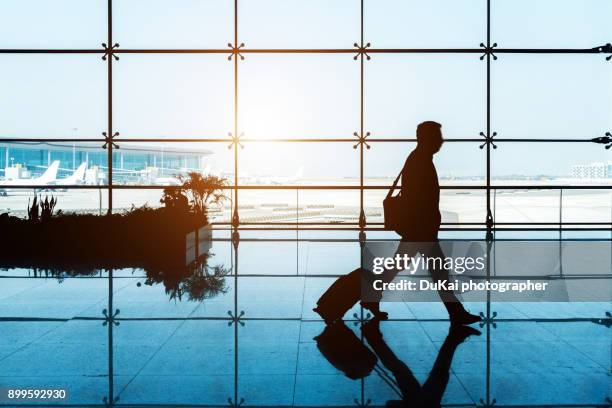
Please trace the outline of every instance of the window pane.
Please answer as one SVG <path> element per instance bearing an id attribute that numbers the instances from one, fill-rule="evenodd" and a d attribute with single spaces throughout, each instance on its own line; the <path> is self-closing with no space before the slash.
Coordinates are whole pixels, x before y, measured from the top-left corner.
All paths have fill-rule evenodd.
<path id="1" fill-rule="evenodd" d="M 102 175 L 89 178 L 87 172 L 78 171 L 79 177 L 73 177 L 76 170 L 83 164 L 87 164 L 84 170 L 90 170 L 94 167 L 98 167 L 98 173 L 105 173 L 107 164 L 107 151 L 102 148 L 102 142 L 89 143 L 57 142 L 8 142 L 2 143 L 0 138 L 0 169 L 5 172 L 4 176 L 8 179 L 26 179 L 41 176 L 54 161 L 58 161 L 57 172 L 50 172 L 49 176 L 56 174 L 48 180 L 49 184 L 53 183 L 65 185 L 84 184 L 94 185 L 103 184 L 106 177 Z M 66 177 L 72 177 L 66 181 Z"/>
<path id="2" fill-rule="evenodd" d="M 492 39 L 504 48 L 591 48 L 609 43 L 612 36 L 612 27 L 609 18 L 612 13 L 612 3 L 607 0 L 583 0 L 579 1 L 571 0 L 499 0 L 492 3 L 491 9 L 492 21 Z"/>
<path id="3" fill-rule="evenodd" d="M 603 222 L 612 223 L 612 190 L 563 190 L 563 197 L 562 206 L 563 214 L 563 222 Z"/>
<path id="4" fill-rule="evenodd" d="M 185 176 L 190 172 L 199 172 L 205 174 L 215 175 L 228 178 L 228 182 L 233 182 L 233 162 L 234 156 L 232 150 L 227 148 L 231 142 L 212 142 L 160 143 L 148 142 L 144 143 L 132 142 L 120 142 L 120 148 L 113 151 L 113 179 L 116 184 L 159 185 L 157 186 L 175 185 L 179 182 L 178 177 Z"/>
<path id="5" fill-rule="evenodd" d="M 289 190 L 285 189 L 279 190 L 271 186 L 268 188 L 255 190 L 251 189 L 243 189 L 239 191 L 239 210 L 241 223 L 279 223 L 293 225 L 300 223 L 338 224 L 349 223 L 357 223 L 359 215 L 359 190 L 330 190 L 326 189 L 314 190 Z M 262 233 L 257 233 L 256 237 L 260 238 Z"/>
<path id="6" fill-rule="evenodd" d="M 359 154 L 350 143 L 316 142 L 274 142 L 270 143 L 258 142 L 246 142 L 244 149 L 239 151 L 239 175 L 241 184 L 271 185 L 343 185 L 347 184 L 358 185 L 359 169 Z"/>
<path id="7" fill-rule="evenodd" d="M 434 156 L 434 163 L 436 167 L 439 180 L 441 185 L 481 185 L 485 183 L 484 176 L 486 172 L 486 156 L 484 150 L 479 149 L 477 143 L 467 142 L 447 142 L 442 147 L 439 153 Z M 391 186 L 394 180 L 402 169 L 406 159 L 416 146 L 414 142 L 380 142 L 371 144 L 371 149 L 366 151 L 364 158 L 364 164 L 365 184 L 374 185 L 387 185 Z"/>
<path id="8" fill-rule="evenodd" d="M 52 197 L 57 199 L 57 204 L 55 208 L 55 212 L 60 211 L 67 213 L 77 213 L 82 214 L 86 213 L 102 215 L 107 213 L 108 205 L 108 190 L 104 188 L 98 189 L 75 189 L 64 191 L 60 191 L 56 189 L 47 191 L 40 191 L 36 194 L 44 200 L 48 196 L 50 200 Z M 23 218 L 27 218 L 27 209 L 31 202 L 34 196 L 33 190 L 24 189 L 6 189 L 7 196 L 1 197 L 0 204 L 0 213 L 8 213 L 12 216 Z"/>
<path id="9" fill-rule="evenodd" d="M 364 149 L 364 185 L 391 185 L 402 169 L 407 157 L 416 146 L 416 142 L 372 142 L 369 149 Z"/>
<path id="10" fill-rule="evenodd" d="M 462 1 L 450 0 L 432 0 L 424 2 L 417 0 L 364 0 L 365 23 L 364 28 L 366 42 L 371 42 L 373 48 L 477 48 L 480 42 L 486 41 L 486 2 L 481 0 L 466 0 Z"/>
<path id="11" fill-rule="evenodd" d="M 597 184 L 608 185 L 612 184 L 612 179 L 603 177 L 603 172 L 609 160 L 609 150 L 605 149 L 603 145 L 588 143 L 509 143 L 499 143 L 497 149 L 491 149 L 491 177 L 495 180 L 494 184 L 513 184 L 519 183 L 536 184 L 568 184 L 572 185 L 589 184 Z M 593 174 L 601 174 L 602 177 L 593 178 Z M 521 166 L 516 167 L 519 161 Z"/>
<path id="12" fill-rule="evenodd" d="M 492 209 L 494 220 L 500 223 L 559 223 L 559 209 L 560 203 L 559 190 L 508 190 L 500 189 L 491 193 L 492 203 Z"/>
<path id="13" fill-rule="evenodd" d="M 102 49 L 101 43 L 107 40 L 107 0 L 52 0 L 1 0 L 0 5 L 0 48 L 51 48 L 56 49 L 79 48 Z"/>
<path id="14" fill-rule="evenodd" d="M 612 77 L 609 66 L 602 55 L 574 55 L 570 56 L 558 55 L 503 55 L 492 66 L 492 128 L 498 132 L 500 138 L 592 138 L 601 136 L 612 127 Z"/>
<path id="15" fill-rule="evenodd" d="M 434 162 L 441 185 L 484 185 L 486 173 L 486 151 L 479 148 L 479 143 L 471 142 L 449 142 L 444 144 L 441 149 L 434 157 Z"/>
<path id="16" fill-rule="evenodd" d="M 120 44 L 121 48 L 151 48 L 156 49 L 173 48 L 178 49 L 205 48 L 226 49 L 228 42 L 233 42 L 233 2 L 225 0 L 175 0 L 171 1 L 161 0 L 129 0 L 129 1 L 113 1 L 114 9 L 113 32 L 114 40 Z"/>
<path id="17" fill-rule="evenodd" d="M 442 227 L 463 228 L 461 227 L 473 228 L 478 226 L 467 224 L 460 225 L 463 223 L 484 223 L 486 219 L 486 193 L 482 190 L 452 190 L 442 189 L 440 195 L 440 208 L 442 219 L 442 223 L 459 223 L 459 225 L 450 225 Z M 366 190 L 364 194 L 364 207 L 368 224 L 373 223 L 384 223 L 383 201 L 387 194 L 387 190 Z"/>
<path id="18" fill-rule="evenodd" d="M 461 223 L 477 223 L 484 224 L 486 220 L 486 192 L 483 190 L 467 190 L 442 190 L 440 196 L 440 209 L 443 223 L 459 223 L 459 225 L 448 225 L 448 227 L 459 228 L 465 227 L 470 228 L 480 227 L 479 226 L 466 224 L 461 225 Z"/>
<path id="19" fill-rule="evenodd" d="M 360 5 L 359 0 L 336 0 L 332 1 L 322 0 L 243 0 L 239 3 L 239 39 L 249 48 L 353 48 L 353 44 L 359 41 L 360 35 Z"/>
<path id="20" fill-rule="evenodd" d="M 239 112 L 240 128 L 247 138 L 342 138 L 352 137 L 353 132 L 359 129 L 359 64 L 348 55 L 249 55 L 240 63 L 239 94 Z"/>
<path id="21" fill-rule="evenodd" d="M 0 86 L 3 95 L 0 112 L 0 137 L 52 138 L 101 138 L 101 132 L 105 131 L 107 126 L 107 84 L 106 65 L 99 55 L 1 55 L 0 60 Z"/>
<path id="22" fill-rule="evenodd" d="M 162 188 L 157 189 L 135 189 L 131 190 L 125 189 L 113 189 L 113 212 L 120 213 L 130 210 L 133 206 L 140 207 L 145 205 L 152 208 L 156 208 L 162 206 L 160 201 L 162 196 Z"/>
<path id="23" fill-rule="evenodd" d="M 116 130 L 120 132 L 121 137 L 140 138 L 217 138 L 226 137 L 228 132 L 233 128 L 233 67 L 225 55 L 124 55 L 114 66 L 114 109 Z"/>
<path id="24" fill-rule="evenodd" d="M 423 121 L 432 120 L 441 123 L 445 138 L 475 138 L 486 126 L 486 65 L 474 55 L 382 55 L 376 54 L 365 65 L 365 127 L 374 137 L 389 138 L 414 138 L 417 125 Z"/>
<path id="25" fill-rule="evenodd" d="M 162 207 L 161 201 L 163 193 L 163 188 L 159 186 L 159 189 L 113 189 L 113 211 L 117 213 L 121 213 L 125 211 L 130 210 L 133 206 L 140 207 L 145 205 L 152 208 Z M 233 193 L 231 190 L 226 190 L 225 194 L 229 197 L 222 206 L 212 205 L 208 205 L 208 218 L 210 222 L 229 222 L 232 216 L 231 207 L 232 202 L 231 197 Z"/>
<path id="26" fill-rule="evenodd" d="M 251 190 L 249 189 L 239 190 L 238 201 L 238 209 L 241 223 L 296 223 L 297 194 L 295 190 L 274 190 L 273 188 L 264 190 Z"/>
<path id="27" fill-rule="evenodd" d="M 359 223 L 360 203 L 359 189 L 353 190 L 300 190 L 298 198 L 299 218 L 302 223 L 315 223 L 336 224 L 351 223 L 355 224 Z"/>
<path id="28" fill-rule="evenodd" d="M 108 194 L 106 189 L 96 189 L 95 185 L 107 185 L 107 151 L 101 148 L 101 143 L 74 143 L 64 142 L 38 143 L 13 142 L 9 143 L 0 143 L 0 167 L 3 178 L 0 188 L 0 199 L 0 212 L 6 211 L 16 216 L 23 217 L 27 215 L 28 200 L 32 199 L 35 194 L 44 199 L 47 196 L 57 198 L 56 211 L 83 213 L 105 213 L 107 208 Z M 14 188 L 9 184 L 26 185 L 47 185 L 47 188 Z M 91 189 L 66 189 L 60 186 L 91 186 Z"/>

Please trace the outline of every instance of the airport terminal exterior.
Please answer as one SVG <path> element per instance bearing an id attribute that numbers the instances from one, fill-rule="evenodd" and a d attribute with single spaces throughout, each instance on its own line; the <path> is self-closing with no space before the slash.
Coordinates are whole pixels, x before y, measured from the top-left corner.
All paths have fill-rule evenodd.
<path id="1" fill-rule="evenodd" d="M 32 176 L 40 175 L 50 163 L 56 160 L 60 160 L 60 176 L 66 176 L 72 173 L 81 163 L 87 162 L 89 168 L 96 167 L 104 170 L 107 165 L 107 151 L 102 149 L 98 143 L 40 142 L 33 143 L 27 142 L 0 143 L 0 169 L 18 166 L 26 168 Z M 153 145 L 136 146 L 132 144 L 125 144 L 119 149 L 113 150 L 113 159 L 114 179 L 119 183 L 123 182 L 138 181 L 141 172 L 151 169 L 156 169 L 156 177 L 172 176 L 184 169 L 198 170 L 204 168 L 204 157 L 213 153 L 209 150 L 194 147 Z"/>

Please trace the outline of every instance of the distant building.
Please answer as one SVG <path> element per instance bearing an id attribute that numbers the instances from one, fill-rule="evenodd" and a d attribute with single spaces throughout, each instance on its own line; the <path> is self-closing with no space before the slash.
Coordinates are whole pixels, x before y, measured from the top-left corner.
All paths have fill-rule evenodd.
<path id="1" fill-rule="evenodd" d="M 573 165 L 571 168 L 571 174 L 572 178 L 589 179 L 599 179 L 612 178 L 612 161 L 608 161 L 607 163 L 601 162 L 594 162 L 589 164 L 585 164 Z"/>
<path id="2" fill-rule="evenodd" d="M 87 162 L 89 169 L 99 169 L 105 174 L 108 163 L 107 151 L 102 149 L 100 143 L 38 142 L 8 142 L 2 143 L 0 139 L 0 169 L 4 170 L 0 176 L 12 178 L 25 178 L 41 174 L 49 164 L 56 160 L 60 160 L 60 176 L 64 177 L 71 174 L 81 163 Z M 189 146 L 190 147 L 155 145 L 150 144 L 144 145 L 122 143 L 119 149 L 114 149 L 112 158 L 113 170 L 113 179 L 117 182 L 135 182 L 142 178 L 142 173 L 150 174 L 153 168 L 156 177 L 172 176 L 183 170 L 200 170 L 205 168 L 206 162 L 205 157 L 214 153 L 210 150 Z"/>

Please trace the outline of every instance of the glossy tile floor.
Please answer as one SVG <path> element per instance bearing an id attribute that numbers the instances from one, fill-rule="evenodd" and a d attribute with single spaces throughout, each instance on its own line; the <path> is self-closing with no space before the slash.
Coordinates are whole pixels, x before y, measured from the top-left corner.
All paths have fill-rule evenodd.
<path id="1" fill-rule="evenodd" d="M 373 371 L 363 379 L 351 380 L 331 364 L 318 349 L 315 339 L 325 327 L 311 307 L 336 277 L 359 266 L 359 244 L 354 233 L 302 234 L 297 242 L 294 233 L 270 233 L 271 241 L 248 241 L 255 233 L 244 233 L 236 251 L 230 241 L 214 241 L 209 264 L 224 265 L 231 273 L 224 278 L 222 294 L 202 300 L 190 300 L 188 290 L 171 299 L 163 283 L 149 285 L 143 269 L 104 271 L 88 276 L 70 277 L 45 276 L 40 270 L 12 269 L 0 271 L 0 387 L 48 387 L 68 389 L 69 399 L 58 404 L 73 406 L 114 404 L 118 406 L 144 405 L 251 406 L 383 406 L 390 400 L 400 399 L 383 371 Z M 469 310 L 489 318 L 479 328 L 482 336 L 471 336 L 456 348 L 442 404 L 452 406 L 609 406 L 611 394 L 611 303 L 476 303 L 467 305 Z M 381 323 L 381 332 L 391 351 L 410 368 L 419 383 L 426 380 L 450 327 L 441 303 L 388 303 L 383 306 L 392 319 Z M 347 315 L 347 325 L 360 339 L 363 313 L 357 305 Z M 266 239 L 266 233 L 257 232 L 258 237 Z"/>

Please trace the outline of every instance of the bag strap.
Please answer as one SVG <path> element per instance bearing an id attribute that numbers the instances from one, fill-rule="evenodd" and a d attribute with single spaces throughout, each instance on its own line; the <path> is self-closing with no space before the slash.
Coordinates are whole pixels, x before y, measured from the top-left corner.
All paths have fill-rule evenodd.
<path id="1" fill-rule="evenodd" d="M 402 167 L 402 169 L 398 175 L 393 183 L 392 187 L 389 190 L 387 194 L 386 198 L 389 198 L 393 193 L 397 186 L 399 180 L 402 175 L 403 169 Z"/>

